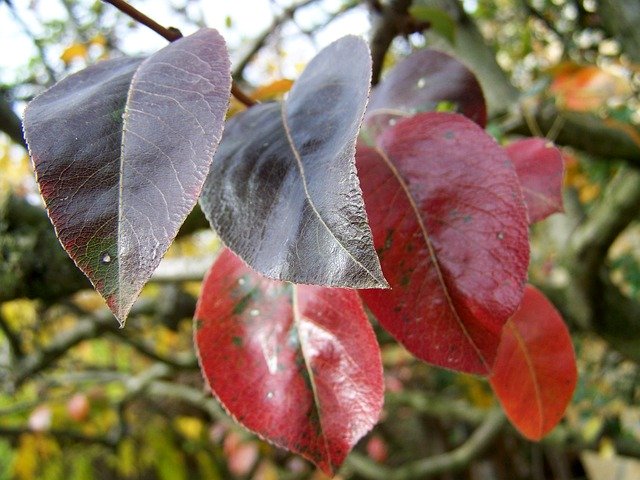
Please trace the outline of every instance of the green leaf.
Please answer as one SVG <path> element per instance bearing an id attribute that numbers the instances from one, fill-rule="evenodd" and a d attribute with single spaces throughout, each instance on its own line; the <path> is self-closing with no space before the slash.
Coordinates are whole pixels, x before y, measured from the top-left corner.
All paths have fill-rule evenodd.
<path id="1" fill-rule="evenodd" d="M 433 30 L 452 44 L 455 42 L 455 31 L 456 25 L 454 20 L 444 9 L 428 7 L 423 5 L 415 5 L 409 8 L 410 15 L 416 20 L 424 22 L 429 22 Z"/>

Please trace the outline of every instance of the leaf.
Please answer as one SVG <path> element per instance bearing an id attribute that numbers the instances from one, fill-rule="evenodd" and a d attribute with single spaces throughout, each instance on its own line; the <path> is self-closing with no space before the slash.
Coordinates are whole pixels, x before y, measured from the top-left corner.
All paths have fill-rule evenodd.
<path id="1" fill-rule="evenodd" d="M 124 58 L 102 62 L 66 78 L 32 101 L 25 111 L 24 127 L 41 192 L 61 243 L 78 266 L 90 279 L 121 323 L 125 320 L 132 304 L 171 243 L 184 219 L 196 202 L 220 137 L 230 90 L 230 68 L 223 39 L 215 30 L 203 29 L 191 36 L 178 40 L 145 60 Z"/>
<path id="2" fill-rule="evenodd" d="M 515 427 L 526 437 L 533 440 L 539 440 L 559 422 L 573 394 L 577 380 L 576 360 L 569 333 L 559 313 L 540 291 L 528 284 L 521 307 L 510 320 L 505 324 L 495 363 L 489 380 L 508 417 Z"/>
<path id="3" fill-rule="evenodd" d="M 88 55 L 88 50 L 86 45 L 82 43 L 74 43 L 65 49 L 59 58 L 67 65 L 77 58 L 87 59 Z"/>
<path id="4" fill-rule="evenodd" d="M 283 95 L 289 92 L 294 82 L 288 79 L 279 79 L 268 84 L 257 88 L 250 94 L 252 98 L 258 101 L 264 101 L 282 98 Z"/>
<path id="5" fill-rule="evenodd" d="M 562 155 L 560 151 L 545 139 L 539 138 L 528 138 L 514 142 L 507 146 L 506 150 L 514 165 L 520 181 L 528 211 L 530 224 L 541 220 L 554 213 L 563 211 L 562 189 L 564 168 Z"/>
<path id="6" fill-rule="evenodd" d="M 473 373 L 488 373 L 495 357 L 502 326 L 520 304 L 526 278 L 529 253 L 526 212 L 516 174 L 504 150 L 473 122 L 457 114 L 447 113 L 423 113 L 399 122 L 379 136 L 377 149 L 358 145 L 357 161 L 375 245 L 380 257 L 383 270 L 392 288 L 388 291 L 370 290 L 360 292 L 364 301 L 385 328 L 418 358 L 443 367 Z"/>
<path id="7" fill-rule="evenodd" d="M 247 428 L 275 444 L 301 454 L 330 474 L 340 465 L 353 446 L 377 421 L 383 403 L 383 384 L 380 354 L 374 334 L 355 291 L 290 284 L 264 278 L 251 270 L 229 250 L 224 250 L 205 279 L 195 315 L 195 338 L 201 368 L 213 392 L 231 415 Z"/>
<path id="8" fill-rule="evenodd" d="M 258 105 L 234 116 L 228 123 L 219 149 L 204 188 L 200 201 L 203 211 L 225 244 L 257 271 L 271 278 L 301 283 L 359 288 L 387 287 L 373 245 L 355 167 L 355 142 L 367 99 L 371 70 L 371 61 L 366 43 L 357 37 L 349 36 L 336 41 L 317 55 L 298 80 L 282 105 L 274 103 Z"/>
<path id="9" fill-rule="evenodd" d="M 610 103 L 616 101 L 623 104 L 633 93 L 633 88 L 630 82 L 612 69 L 606 70 L 594 65 L 583 66 L 569 62 L 562 64 L 555 69 L 554 77 L 548 91 L 557 96 L 560 107 L 569 110 L 583 112 L 593 111 L 606 106 Z"/>
<path id="10" fill-rule="evenodd" d="M 440 8 L 434 8 L 423 5 L 412 5 L 409 9 L 410 15 L 418 21 L 429 22 L 430 26 L 433 30 L 452 44 L 455 42 L 455 34 L 456 24 L 452 17 L 444 10 Z"/>
<path id="11" fill-rule="evenodd" d="M 436 110 L 440 104 L 447 103 L 452 105 L 456 111 L 466 116 L 484 128 L 487 122 L 487 114 L 485 102 L 481 87 L 474 74 L 460 62 L 447 54 L 433 50 L 421 50 L 413 53 L 395 66 L 372 92 L 365 119 L 365 125 L 376 136 L 399 119 L 420 112 Z"/>

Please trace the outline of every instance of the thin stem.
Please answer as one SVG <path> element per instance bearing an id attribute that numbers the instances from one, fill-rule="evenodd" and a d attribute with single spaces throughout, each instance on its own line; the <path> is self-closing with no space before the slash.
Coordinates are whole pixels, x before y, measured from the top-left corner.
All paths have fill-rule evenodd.
<path id="1" fill-rule="evenodd" d="M 163 37 L 170 42 L 177 40 L 182 37 L 182 33 L 178 29 L 172 28 L 167 28 L 159 24 L 152 19 L 135 8 L 123 0 L 103 0 L 103 1 L 112 5 L 131 18 L 140 23 L 146 26 Z"/>
<path id="2" fill-rule="evenodd" d="M 140 23 L 146 26 L 170 42 L 177 40 L 182 38 L 182 34 L 178 29 L 171 27 L 167 28 L 161 25 L 123 0 L 102 0 L 112 5 L 131 18 Z M 231 93 L 242 103 L 248 107 L 254 106 L 257 102 L 243 92 L 235 82 L 232 82 L 232 86 Z"/>

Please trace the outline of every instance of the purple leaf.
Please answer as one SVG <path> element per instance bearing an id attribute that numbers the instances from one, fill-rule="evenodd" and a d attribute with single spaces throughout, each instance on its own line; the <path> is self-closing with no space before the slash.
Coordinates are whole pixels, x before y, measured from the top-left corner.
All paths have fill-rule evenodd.
<path id="1" fill-rule="evenodd" d="M 370 83 L 371 62 L 366 42 L 351 36 L 337 41 L 318 54 L 295 84 L 283 105 L 272 103 L 252 107 L 230 119 L 199 203 L 207 217 L 226 245 L 255 269 L 268 277 L 302 283 L 359 288 L 386 287 L 373 244 L 355 168 L 355 141 L 362 120 Z"/>
<path id="2" fill-rule="evenodd" d="M 33 100 L 25 111 L 24 128 L 43 198 L 62 245 L 104 298 L 120 322 L 124 322 L 132 304 L 173 240 L 181 224 L 197 200 L 221 134 L 230 91 L 230 68 L 224 40 L 214 29 L 203 29 L 170 45 L 143 61 L 139 59 L 119 59 L 102 62 L 66 78 Z"/>

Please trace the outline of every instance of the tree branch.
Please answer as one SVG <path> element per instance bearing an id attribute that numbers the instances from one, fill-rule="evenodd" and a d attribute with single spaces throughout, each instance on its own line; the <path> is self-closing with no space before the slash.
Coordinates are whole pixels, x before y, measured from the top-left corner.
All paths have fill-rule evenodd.
<path id="1" fill-rule="evenodd" d="M 273 33 L 281 27 L 281 25 L 292 18 L 297 10 L 305 7 L 317 1 L 318 0 L 303 0 L 286 8 L 277 16 L 273 20 L 270 26 L 261 33 L 255 40 L 252 46 L 237 63 L 234 69 L 233 77 L 237 81 L 243 80 L 244 71 L 257 53 L 262 49 L 269 38 Z"/>
<path id="2" fill-rule="evenodd" d="M 112 5 L 125 14 L 136 21 L 146 26 L 163 37 L 170 42 L 177 40 L 182 38 L 182 34 L 178 29 L 171 27 L 167 28 L 161 25 L 149 17 L 133 7 L 123 0 L 102 0 Z M 254 106 L 257 102 L 243 92 L 235 82 L 232 82 L 231 93 L 242 103 L 248 107 Z"/>
<path id="3" fill-rule="evenodd" d="M 24 356 L 19 336 L 13 331 L 4 317 L 2 311 L 0 311 L 0 329 L 6 338 L 14 358 L 18 359 Z"/>
<path id="4" fill-rule="evenodd" d="M 22 129 L 22 123 L 19 117 L 14 112 L 5 92 L 0 92 L 0 131 L 4 132 L 16 143 L 27 149 L 26 141 L 24 139 Z"/>
<path id="5" fill-rule="evenodd" d="M 472 462 L 481 456 L 491 445 L 506 424 L 506 418 L 500 409 L 492 410 L 484 421 L 462 445 L 451 451 L 443 454 L 412 462 L 396 468 L 391 468 L 380 465 L 357 453 L 352 453 L 347 459 L 347 464 L 359 474 L 370 480 L 403 480 L 422 479 L 439 474 L 456 472 L 465 468 Z"/>
<path id="6" fill-rule="evenodd" d="M 371 41 L 372 67 L 372 85 L 376 85 L 380 79 L 385 56 L 392 42 L 397 35 L 402 32 L 402 26 L 406 21 L 408 14 L 408 10 L 413 0 L 391 0 L 387 5 L 381 5 L 382 9 L 379 20 L 374 30 Z"/>

